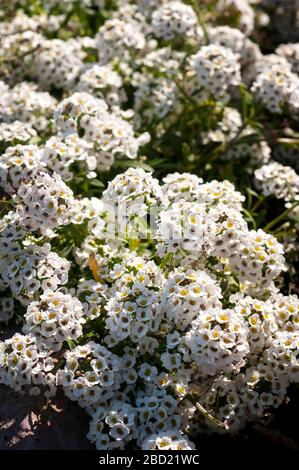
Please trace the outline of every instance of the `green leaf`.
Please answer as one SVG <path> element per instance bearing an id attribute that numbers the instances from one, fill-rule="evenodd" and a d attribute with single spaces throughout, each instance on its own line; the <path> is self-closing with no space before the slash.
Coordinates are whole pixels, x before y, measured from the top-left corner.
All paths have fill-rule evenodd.
<path id="1" fill-rule="evenodd" d="M 93 179 L 95 180 L 91 180 L 91 186 L 96 187 L 98 187 L 103 188 L 104 186 L 103 182 L 97 179 Z"/>
<path id="2" fill-rule="evenodd" d="M 137 168 L 141 168 L 147 171 L 153 172 L 154 171 L 152 167 L 144 162 L 143 161 L 135 160 L 126 160 L 122 161 L 117 161 L 115 164 L 116 167 L 123 168 L 128 168 L 132 167 Z"/>
<path id="3" fill-rule="evenodd" d="M 75 349 L 76 345 L 75 344 L 71 339 L 68 339 L 66 340 L 69 348 L 71 350 Z"/>
<path id="4" fill-rule="evenodd" d="M 167 253 L 169 254 L 165 255 L 160 264 L 161 269 L 165 268 L 168 264 L 171 264 L 172 256 L 174 255 L 171 253 Z"/>

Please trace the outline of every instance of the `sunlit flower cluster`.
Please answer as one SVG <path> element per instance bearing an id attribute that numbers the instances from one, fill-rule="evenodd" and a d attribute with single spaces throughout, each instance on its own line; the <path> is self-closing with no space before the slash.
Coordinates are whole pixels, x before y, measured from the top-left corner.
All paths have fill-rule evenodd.
<path id="1" fill-rule="evenodd" d="M 283 403 L 287 403 L 289 391 L 299 383 L 299 308 L 298 287 L 299 179 L 298 172 L 299 44 L 276 36 L 268 1 L 222 0 L 211 2 L 176 0 L 90 0 L 4 1 L 0 4 L 0 327 L 0 382 L 19 392 L 50 399 L 59 390 L 86 411 L 90 421 L 87 439 L 99 450 L 191 450 L 200 445 L 201 432 L 238 432 L 248 424 L 269 417 Z"/>
<path id="2" fill-rule="evenodd" d="M 240 70 L 240 66 L 232 50 L 224 47 L 212 44 L 207 46 L 203 46 L 198 52 L 190 57 L 188 69 L 187 73 L 189 93 L 196 96 L 201 100 L 208 99 L 211 95 L 220 101 L 227 100 L 229 88 L 236 86 L 241 82 Z"/>

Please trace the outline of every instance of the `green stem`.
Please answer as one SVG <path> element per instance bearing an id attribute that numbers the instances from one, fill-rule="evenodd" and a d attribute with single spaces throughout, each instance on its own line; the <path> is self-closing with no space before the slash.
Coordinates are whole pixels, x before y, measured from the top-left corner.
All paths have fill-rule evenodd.
<path id="1" fill-rule="evenodd" d="M 251 210 L 252 213 L 254 213 L 260 205 L 264 202 L 265 198 L 265 197 L 262 196 L 255 204 Z"/>
<path id="2" fill-rule="evenodd" d="M 291 207 L 286 210 L 272 221 L 266 225 L 263 229 L 264 231 L 268 231 L 278 223 L 285 219 L 292 210 L 299 205 L 299 201 L 296 201 Z"/>
<path id="3" fill-rule="evenodd" d="M 256 228 L 256 223 L 250 211 L 249 211 L 244 208 L 243 207 L 243 211 L 247 217 L 251 222 L 253 226 L 254 230 L 256 230 L 257 226 Z"/>
<path id="4" fill-rule="evenodd" d="M 186 395 L 185 399 L 188 399 L 203 416 L 215 426 L 219 428 L 225 429 L 226 431 L 229 429 L 228 425 L 220 421 L 209 413 L 197 400 L 197 398 L 193 395 Z"/>
<path id="5" fill-rule="evenodd" d="M 199 7 L 198 1 L 194 0 L 192 2 L 192 4 L 193 8 L 197 16 L 199 24 L 202 30 L 204 37 L 206 45 L 208 45 L 210 42 L 208 31 L 206 25 L 202 19 L 201 14 Z"/>

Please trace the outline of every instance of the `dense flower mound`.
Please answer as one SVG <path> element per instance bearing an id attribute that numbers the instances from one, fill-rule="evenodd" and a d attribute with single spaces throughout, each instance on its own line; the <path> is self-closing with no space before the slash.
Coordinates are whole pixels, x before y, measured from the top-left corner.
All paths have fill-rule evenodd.
<path id="1" fill-rule="evenodd" d="M 299 382 L 299 300 L 298 296 L 299 166 L 299 45 L 284 37 L 281 44 L 270 39 L 275 27 L 275 7 L 269 10 L 266 2 L 239 0 L 204 1 L 158 0 L 82 0 L 19 0 L 0 4 L 0 278 L 0 329 L 15 326 L 17 333 L 0 341 L 0 382 L 19 392 L 51 398 L 59 388 L 89 414 L 90 425 L 87 437 L 98 449 L 191 450 L 199 444 L 201 432 L 237 433 L 250 422 L 262 421 L 288 400 L 289 389 Z"/>

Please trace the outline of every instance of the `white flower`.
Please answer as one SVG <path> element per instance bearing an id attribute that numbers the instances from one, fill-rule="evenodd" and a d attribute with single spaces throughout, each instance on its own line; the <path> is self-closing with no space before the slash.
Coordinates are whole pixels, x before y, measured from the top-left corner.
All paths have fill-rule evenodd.
<path id="1" fill-rule="evenodd" d="M 139 376 L 147 382 L 152 382 L 152 381 L 157 375 L 157 368 L 146 363 L 143 363 L 139 369 L 138 374 Z"/>
<path id="2" fill-rule="evenodd" d="M 78 83 L 75 89 L 79 92 L 86 92 L 96 96 L 98 98 L 103 99 L 111 106 L 115 106 L 121 104 L 121 102 L 125 100 L 126 96 L 121 89 L 122 85 L 122 81 L 121 77 L 109 64 L 100 66 L 98 63 L 87 68 L 81 75 Z"/>
<path id="3" fill-rule="evenodd" d="M 116 18 L 108 20 L 101 26 L 97 35 L 97 47 L 99 52 L 100 64 L 106 65 L 113 57 L 117 57 L 124 58 L 125 60 L 129 58 L 131 52 L 133 54 L 143 49 L 146 45 L 145 38 L 138 23 L 133 21 L 129 22 L 126 22 Z"/>
<path id="4" fill-rule="evenodd" d="M 0 271 L 3 280 L 10 288 L 14 296 L 23 303 L 26 304 L 35 297 L 42 291 L 55 290 L 60 285 L 64 285 L 68 279 L 68 272 L 70 268 L 70 262 L 60 257 L 54 251 L 52 253 L 50 244 L 45 244 L 41 246 L 28 244 L 20 244 L 15 246 L 15 250 L 12 249 L 7 251 L 2 250 L 0 242 L 0 257 L 2 264 Z"/>
<path id="5" fill-rule="evenodd" d="M 290 71 L 289 67 L 285 67 L 278 65 L 267 69 L 267 68 L 258 75 L 252 86 L 252 91 L 255 95 L 257 100 L 262 101 L 262 102 L 270 112 L 277 113 L 282 113 L 285 106 L 292 107 L 292 93 L 298 89 L 299 85 L 299 77 Z"/>
<path id="6" fill-rule="evenodd" d="M 255 182 L 258 189 L 261 189 L 265 196 L 273 195 L 279 199 L 283 199 L 287 202 L 299 199 L 299 177 L 293 168 L 272 161 L 254 171 Z"/>
<path id="7" fill-rule="evenodd" d="M 163 5 L 154 12 L 152 16 L 152 27 L 155 36 L 168 40 L 177 37 L 191 37 L 196 35 L 198 23 L 196 14 L 191 6 L 187 5 L 180 1 L 171 1 Z"/>
<path id="8" fill-rule="evenodd" d="M 190 325 L 193 320 L 204 314 L 212 308 L 221 306 L 220 299 L 222 297 L 221 290 L 216 281 L 209 276 L 205 271 L 199 271 L 187 270 L 187 272 L 176 270 L 169 278 L 163 288 L 160 311 L 165 312 L 167 319 L 178 328 L 183 330 Z"/>
<path id="9" fill-rule="evenodd" d="M 12 141 L 21 143 L 25 143 L 32 139 L 37 134 L 34 128 L 29 124 L 16 120 L 9 124 L 4 122 L 0 124 L 0 141 L 7 144 L 12 142 Z"/>
<path id="10" fill-rule="evenodd" d="M 42 388 L 49 396 L 55 394 L 55 376 L 49 372 L 55 367 L 52 359 L 48 351 L 41 351 L 37 346 L 36 339 L 30 335 L 22 335 L 17 333 L 11 338 L 0 343 L 0 383 L 8 385 L 18 392 L 24 394 L 26 387 L 34 394 L 39 394 Z"/>
<path id="11" fill-rule="evenodd" d="M 164 367 L 169 370 L 176 369 L 178 369 L 181 363 L 181 358 L 180 354 L 176 353 L 171 354 L 169 353 L 163 353 L 161 356 L 161 360 Z"/>
<path id="12" fill-rule="evenodd" d="M 77 78 L 80 74 L 83 68 L 83 63 L 81 59 L 83 59 L 84 53 L 82 52 L 80 43 L 74 39 L 70 39 L 66 41 L 59 39 L 52 39 L 50 40 L 43 40 L 37 52 L 33 54 L 33 59 L 31 64 L 30 73 L 31 77 L 36 79 L 42 88 L 47 89 L 52 87 L 69 89 L 73 86 Z"/>
<path id="13" fill-rule="evenodd" d="M 29 178 L 34 178 L 45 165 L 45 164 L 42 160 L 42 152 L 36 145 L 17 145 L 13 147 L 8 147 L 5 153 L 0 156 L 0 183 L 4 190 L 4 191 L 9 193 L 18 190 L 18 189 L 22 182 Z"/>
<path id="14" fill-rule="evenodd" d="M 24 182 L 19 188 L 15 200 L 19 205 L 18 209 L 23 218 L 23 224 L 28 231 L 38 231 L 44 234 L 50 233 L 52 229 L 60 226 L 69 223 L 70 211 L 74 202 L 73 193 L 69 187 L 64 183 L 60 176 L 54 173 L 52 176 L 44 172 L 40 172 L 35 179 L 28 182 Z"/>
<path id="15" fill-rule="evenodd" d="M 59 291 L 55 292 L 50 291 L 41 295 L 39 302 L 31 302 L 28 307 L 25 317 L 26 322 L 23 328 L 24 332 L 33 334 L 37 339 L 38 343 L 46 345 L 50 349 L 56 351 L 60 350 L 64 341 L 68 339 L 77 339 L 82 333 L 82 324 L 86 322 L 83 318 L 83 309 L 80 301 L 76 298 L 68 294 L 63 294 Z"/>
<path id="16" fill-rule="evenodd" d="M 191 328 L 185 335 L 184 341 L 190 352 L 186 351 L 187 356 L 192 358 L 203 375 L 215 375 L 220 372 L 238 372 L 245 363 L 245 358 L 249 351 L 247 339 L 247 329 L 243 316 L 231 310 L 223 310 L 219 308 L 209 310 L 196 318 L 192 323 Z"/>
<path id="17" fill-rule="evenodd" d="M 278 242 L 276 238 L 260 229 L 257 231 L 252 230 L 242 237 L 235 253 L 229 259 L 229 263 L 231 268 L 242 282 L 247 280 L 252 283 L 259 284 L 264 287 L 268 287 L 272 280 L 278 277 L 280 273 L 286 269 L 285 263 L 283 246 Z"/>
<path id="18" fill-rule="evenodd" d="M 181 199 L 191 202 L 196 201 L 198 188 L 203 182 L 203 180 L 197 176 L 189 173 L 180 173 L 176 172 L 176 173 L 169 174 L 163 178 L 163 182 L 162 189 L 165 194 L 168 198 L 170 202 L 177 202 Z"/>
<path id="19" fill-rule="evenodd" d="M 229 96 L 229 88 L 239 85 L 241 81 L 240 70 L 240 66 L 232 50 L 221 46 L 211 45 L 201 47 L 198 53 L 190 56 L 187 73 L 187 85 L 189 93 L 193 96 L 198 96 L 199 100 L 207 99 L 211 94 L 217 101 L 227 101 Z"/>

